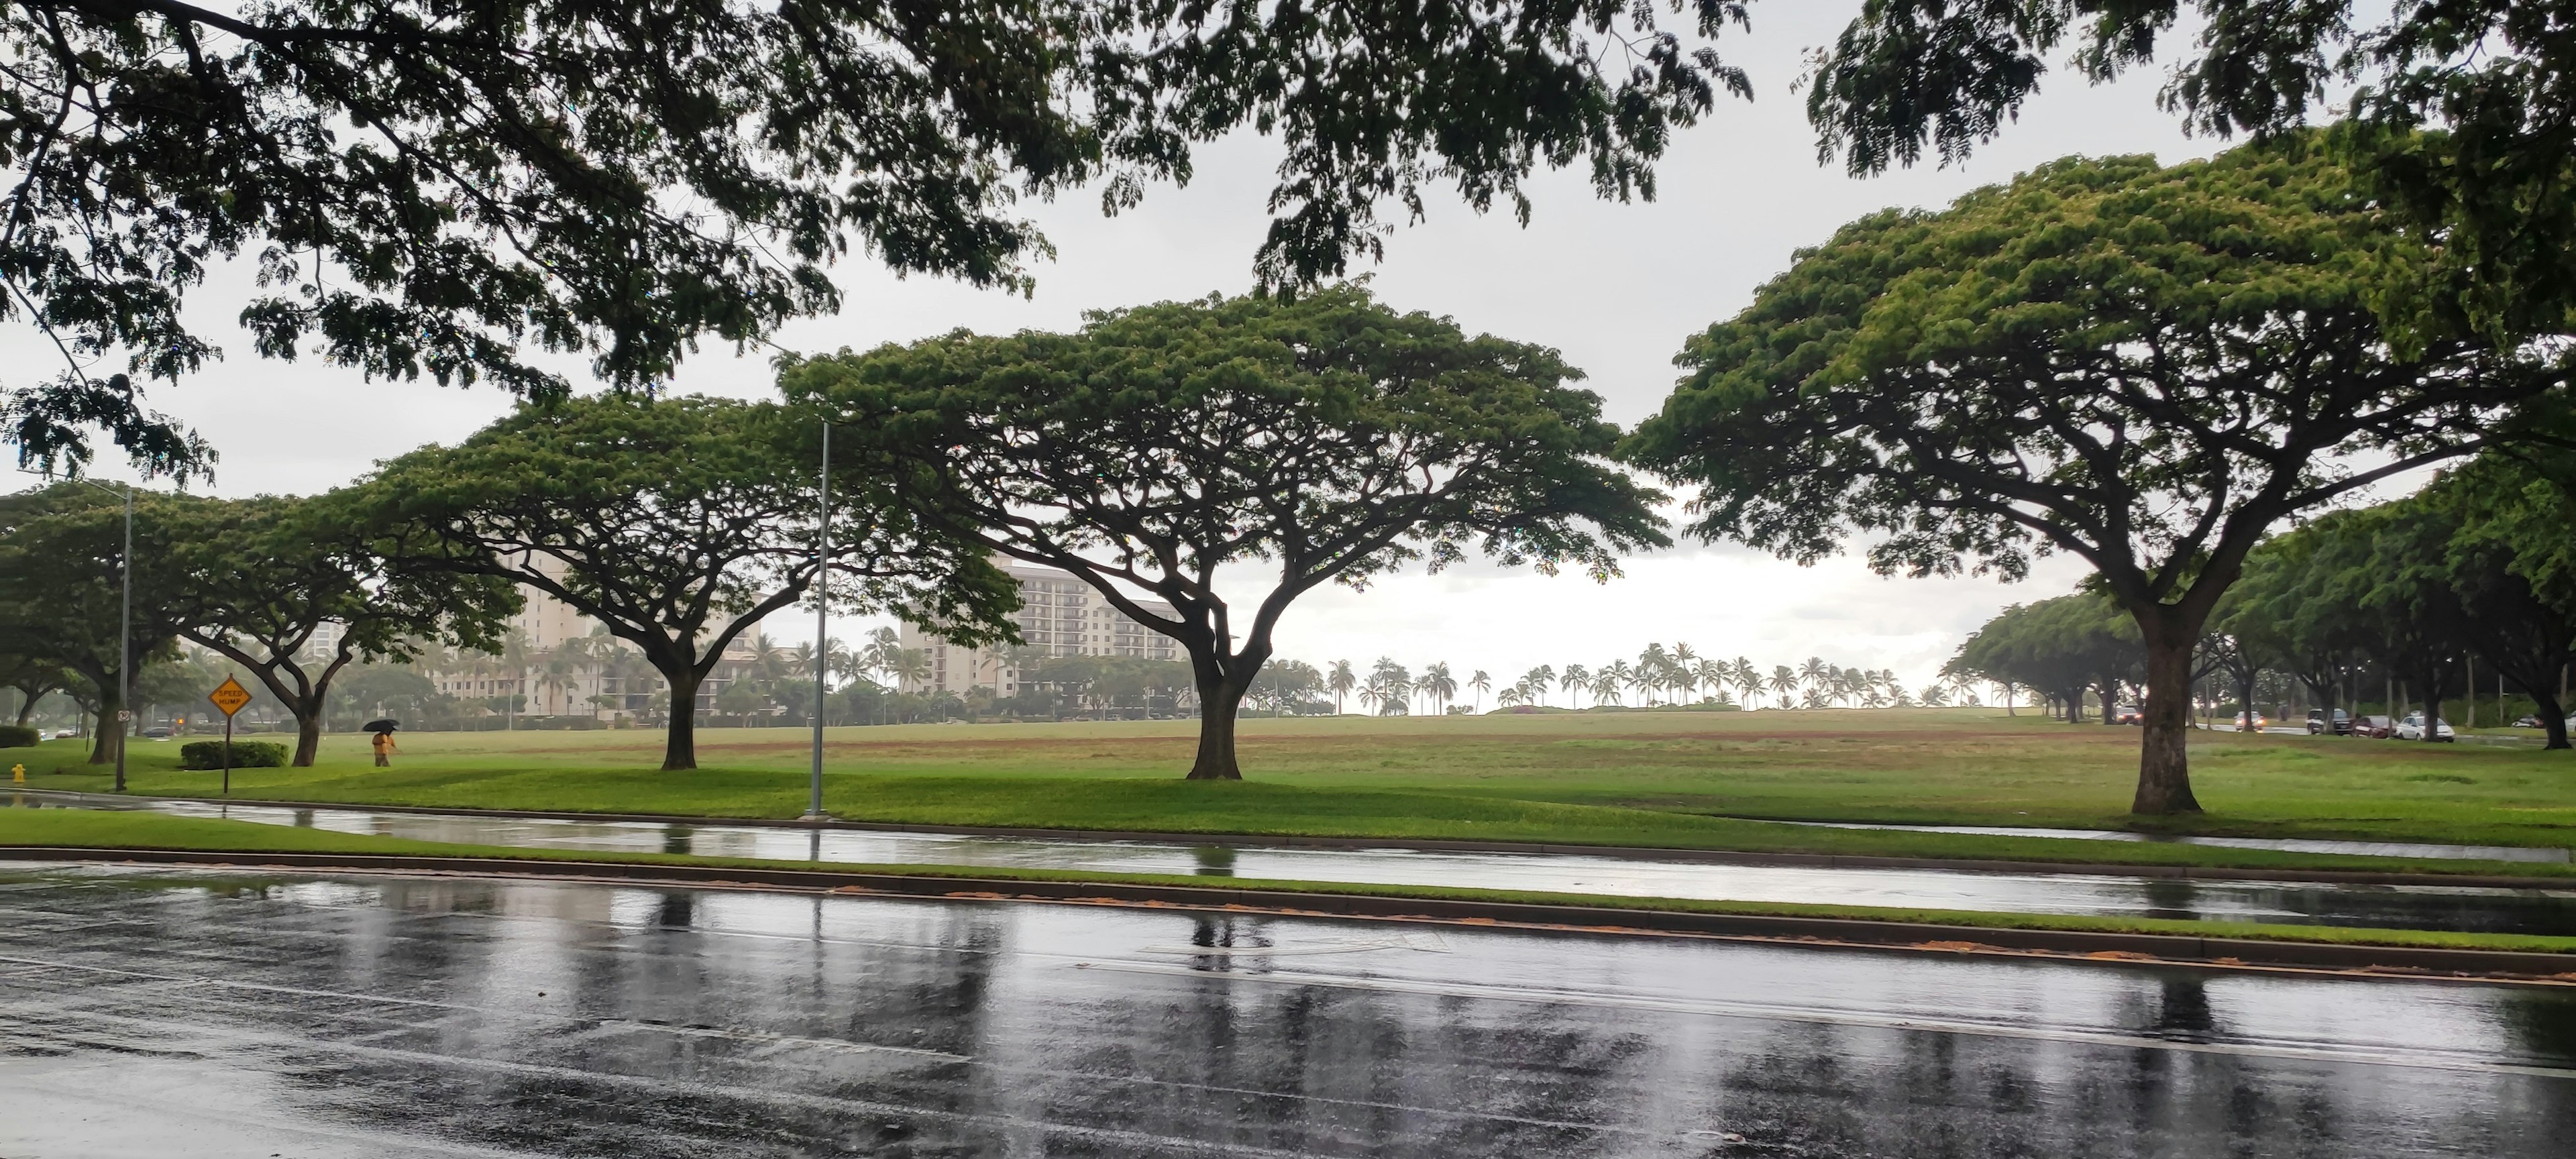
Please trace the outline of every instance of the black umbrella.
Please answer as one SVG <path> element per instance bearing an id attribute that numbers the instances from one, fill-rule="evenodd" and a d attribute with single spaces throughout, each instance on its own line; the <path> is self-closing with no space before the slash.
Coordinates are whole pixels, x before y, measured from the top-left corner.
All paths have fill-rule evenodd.
<path id="1" fill-rule="evenodd" d="M 369 722 L 363 726 L 362 731 L 373 733 L 387 733 L 398 730 L 398 721 L 390 718 L 384 718 Z"/>

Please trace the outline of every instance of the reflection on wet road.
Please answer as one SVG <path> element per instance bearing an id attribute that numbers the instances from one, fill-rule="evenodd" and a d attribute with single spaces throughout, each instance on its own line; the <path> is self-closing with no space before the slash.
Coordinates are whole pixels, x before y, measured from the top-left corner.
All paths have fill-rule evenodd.
<path id="1" fill-rule="evenodd" d="M 515 846 L 881 864 L 967 865 L 1484 888 L 1631 896 L 2339 925 L 2346 926 L 2576 935 L 2576 890 L 2284 883 L 2157 878 L 2112 874 L 2011 874 L 1929 870 L 1755 866 L 1581 855 L 1197 845 L 1178 842 L 1078 841 L 885 832 L 744 825 L 676 826 L 645 822 L 576 821 L 264 806 L 28 793 L 13 798 L 35 803 L 134 808 L 426 840 Z"/>
<path id="2" fill-rule="evenodd" d="M 1038 1156 L 2221 1156 L 2557 1156 L 2576 1121 L 2576 991 L 1747 946 L 1710 942 L 1005 903 L 906 901 L 458 879 L 261 875 L 0 864 L 0 1154 L 15 1156 Z"/>

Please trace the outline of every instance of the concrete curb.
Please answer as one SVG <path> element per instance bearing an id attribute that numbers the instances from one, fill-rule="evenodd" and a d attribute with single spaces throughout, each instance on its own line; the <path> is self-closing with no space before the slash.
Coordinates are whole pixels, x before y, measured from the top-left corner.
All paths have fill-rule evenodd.
<path id="1" fill-rule="evenodd" d="M 2576 954 L 2353 945 L 2128 933 L 1998 928 L 1860 919 L 1750 915 L 1196 886 L 1010 880 L 760 868 L 423 856 L 23 846 L 0 848 L 0 860 L 198 865 L 236 869 L 456 874 L 698 888 L 763 888 L 953 900 L 1105 904 L 1215 912 L 1331 916 L 1605 933 L 1685 935 L 1735 940 L 1913 951 L 2033 954 L 2103 962 L 2157 962 L 2226 968 L 2365 971 L 2474 980 L 2576 984 Z"/>
<path id="2" fill-rule="evenodd" d="M 1755 866 L 1867 869 L 1907 869 L 1991 873 L 2120 876 L 2199 880 L 2271 881 L 2363 885 L 2435 885 L 2505 888 L 2576 889 L 2576 877 L 2141 864 L 2113 862 L 2060 862 L 1713 850 L 1544 843 L 1195 832 L 968 826 L 832 820 L 822 826 L 831 830 L 1077 841 L 1116 841 L 1294 848 L 1369 849 L 1577 856 Z M 125 799 L 464 817 L 766 827 L 803 831 L 814 824 L 794 819 L 716 817 L 637 813 L 474 809 L 304 801 L 128 795 Z M 63 790 L 43 790 L 72 795 L 102 796 Z"/>

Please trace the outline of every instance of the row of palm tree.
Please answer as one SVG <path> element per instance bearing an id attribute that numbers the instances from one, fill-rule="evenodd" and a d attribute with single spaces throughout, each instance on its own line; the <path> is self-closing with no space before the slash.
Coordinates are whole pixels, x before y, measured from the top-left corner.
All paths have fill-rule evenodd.
<path id="1" fill-rule="evenodd" d="M 1632 694 L 1640 705 L 1704 703 L 1779 708 L 1946 706 L 1979 702 L 1973 681 L 1939 678 L 1918 691 L 1908 689 L 1892 669 L 1846 668 L 1813 656 L 1799 666 L 1776 665 L 1766 671 L 1744 656 L 1729 660 L 1702 656 L 1686 643 L 1652 643 L 1632 661 L 1623 657 L 1601 665 L 1539 665 L 1496 693 L 1491 676 L 1477 669 L 1461 683 L 1447 662 L 1433 663 L 1418 676 L 1390 658 L 1382 658 L 1364 675 L 1348 660 L 1332 662 L 1324 677 L 1338 713 L 1354 695 L 1363 711 L 1391 714 L 1410 711 L 1417 703 L 1433 713 L 1443 712 L 1466 690 L 1478 711 L 1488 694 L 1504 707 L 1548 704 L 1552 694 L 1563 694 L 1568 707 L 1623 705 Z"/>

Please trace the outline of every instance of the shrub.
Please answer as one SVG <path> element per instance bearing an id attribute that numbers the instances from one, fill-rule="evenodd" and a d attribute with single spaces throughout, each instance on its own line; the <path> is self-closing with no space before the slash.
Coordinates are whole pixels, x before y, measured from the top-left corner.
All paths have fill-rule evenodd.
<path id="1" fill-rule="evenodd" d="M 35 746 L 41 739 L 41 733 L 35 728 L 15 725 L 0 725 L 0 748 L 21 747 Z"/>
<path id="2" fill-rule="evenodd" d="M 287 763 L 288 753 L 286 746 L 272 742 L 249 742 L 236 740 L 232 744 L 231 766 L 235 768 L 268 767 L 282 767 Z M 180 768 L 188 770 L 212 770 L 224 767 L 224 741 L 193 741 L 182 746 Z"/>

